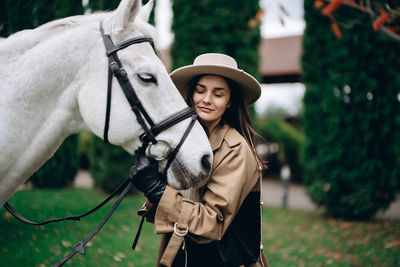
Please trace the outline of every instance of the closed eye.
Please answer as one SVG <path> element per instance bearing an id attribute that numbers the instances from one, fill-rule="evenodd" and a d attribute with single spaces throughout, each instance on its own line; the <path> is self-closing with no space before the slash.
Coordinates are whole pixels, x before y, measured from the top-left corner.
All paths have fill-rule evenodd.
<path id="1" fill-rule="evenodd" d="M 146 83 L 152 83 L 157 84 L 157 80 L 152 74 L 148 73 L 140 73 L 136 75 L 140 78 L 139 79 Z"/>

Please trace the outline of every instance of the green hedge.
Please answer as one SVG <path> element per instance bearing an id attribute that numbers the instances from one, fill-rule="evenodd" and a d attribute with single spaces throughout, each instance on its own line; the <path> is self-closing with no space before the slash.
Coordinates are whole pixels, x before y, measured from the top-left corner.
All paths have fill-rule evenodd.
<path id="1" fill-rule="evenodd" d="M 395 198 L 398 180 L 400 176 L 399 129 L 400 103 L 398 98 L 400 90 L 400 67 L 400 44 L 372 30 L 369 17 L 351 9 L 342 7 L 334 13 L 337 20 L 349 27 L 342 27 L 343 39 L 337 39 L 330 29 L 330 20 L 313 7 L 314 0 L 305 0 L 305 13 L 306 27 L 303 42 L 304 55 L 302 59 L 303 79 L 306 86 L 303 123 L 306 137 L 304 155 L 305 175 L 308 193 L 315 202 L 325 208 L 327 214 L 335 217 L 349 219 L 370 219 L 379 209 L 386 209 Z"/>
<path id="2" fill-rule="evenodd" d="M 79 14 L 83 14 L 82 0 L 2 0 L 0 3 L 0 36 L 6 37 L 15 32 L 25 29 L 31 29 L 53 20 Z"/>
<path id="3" fill-rule="evenodd" d="M 266 140 L 270 142 L 274 142 L 278 144 L 279 148 L 277 156 L 278 162 L 279 165 L 288 164 L 291 169 L 291 180 L 298 183 L 302 182 L 302 177 L 303 169 L 302 169 L 300 156 L 302 147 L 305 139 L 304 134 L 298 129 L 289 123 L 282 119 L 276 118 L 269 118 L 264 121 L 257 123 L 256 128 L 257 132 Z M 273 170 L 275 168 L 272 166 Z"/>
<path id="4" fill-rule="evenodd" d="M 78 135 L 74 134 L 65 139 L 61 146 L 56 152 L 53 157 L 48 160 L 39 170 L 30 177 L 29 181 L 31 181 L 34 186 L 38 188 L 61 188 L 70 185 L 74 179 L 77 173 L 79 167 L 79 163 L 77 150 L 78 144 Z"/>
<path id="5" fill-rule="evenodd" d="M 130 169 L 135 162 L 135 157 L 131 155 L 121 148 L 103 142 L 103 140 L 93 135 L 89 151 L 89 166 L 90 172 L 94 179 L 96 185 L 102 188 L 105 192 L 109 193 L 113 191 L 129 174 Z"/>
<path id="6" fill-rule="evenodd" d="M 174 0 L 172 5 L 174 16 L 172 29 L 175 34 L 175 41 L 173 44 L 171 53 L 173 61 L 173 69 L 185 65 L 192 64 L 194 59 L 200 54 L 211 52 L 225 53 L 235 58 L 238 63 L 238 66 L 258 78 L 258 47 L 260 40 L 260 30 L 257 24 L 252 25 L 249 21 L 255 22 L 255 17 L 260 8 L 258 0 L 249 0 L 245 1 L 239 0 L 203 0 L 199 1 L 185 0 Z"/>
<path id="7" fill-rule="evenodd" d="M 89 5 L 88 5 L 92 10 L 93 11 L 109 11 L 113 10 L 117 8 L 121 0 L 89 0 Z"/>
<path id="8" fill-rule="evenodd" d="M 92 11 L 109 11 L 113 10 L 117 8 L 121 0 L 90 0 L 88 6 Z M 153 10 L 150 16 L 149 21 L 153 26 L 154 24 L 154 11 L 156 3 L 156 0 L 153 0 L 154 5 Z M 142 4 L 145 5 L 148 1 L 149 0 L 142 0 Z"/>

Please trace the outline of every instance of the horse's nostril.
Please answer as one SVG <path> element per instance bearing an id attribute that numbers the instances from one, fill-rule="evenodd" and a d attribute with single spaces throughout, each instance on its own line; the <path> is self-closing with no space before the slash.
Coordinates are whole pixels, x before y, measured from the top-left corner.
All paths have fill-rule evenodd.
<path id="1" fill-rule="evenodd" d="M 208 155 L 204 155 L 201 160 L 201 162 L 202 166 L 205 171 L 205 172 L 209 173 L 211 170 L 211 165 L 210 156 Z"/>

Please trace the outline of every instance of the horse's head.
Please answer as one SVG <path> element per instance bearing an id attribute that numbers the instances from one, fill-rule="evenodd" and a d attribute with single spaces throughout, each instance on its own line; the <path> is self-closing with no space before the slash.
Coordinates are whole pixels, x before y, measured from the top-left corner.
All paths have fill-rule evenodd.
<path id="1" fill-rule="evenodd" d="M 117 54 L 133 88 L 144 109 L 155 124 L 168 118 L 188 107 L 174 85 L 162 63 L 156 55 L 150 43 L 142 42 L 130 46 L 118 51 Z M 85 123 L 96 135 L 103 138 L 106 117 L 108 60 L 100 31 L 98 30 L 98 37 L 88 58 L 88 66 L 78 98 L 80 112 Z M 213 155 L 206 135 L 200 124 L 196 121 L 167 172 L 168 184 L 178 189 L 185 189 L 191 187 L 198 187 L 204 184 L 211 171 Z M 103 22 L 104 32 L 111 37 L 114 44 L 139 36 L 148 35 L 154 36 L 155 29 L 147 22 L 153 4 L 151 0 L 146 6 L 141 7 L 141 0 L 122 0 L 119 6 L 115 11 L 104 16 Z M 110 105 L 110 117 L 108 135 L 109 143 L 123 147 L 132 155 L 141 144 L 139 137 L 143 132 L 143 127 L 139 124 L 121 87 L 115 77 L 112 81 L 112 93 Z M 190 119 L 188 118 L 159 133 L 155 139 L 166 141 L 174 149 L 179 143 L 190 123 Z M 160 166 L 164 168 L 168 160 L 162 160 Z"/>

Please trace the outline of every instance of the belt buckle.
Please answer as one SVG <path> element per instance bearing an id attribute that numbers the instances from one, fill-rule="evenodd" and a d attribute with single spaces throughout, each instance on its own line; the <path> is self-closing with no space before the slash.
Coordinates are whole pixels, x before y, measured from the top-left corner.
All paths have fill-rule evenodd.
<path id="1" fill-rule="evenodd" d="M 184 233 L 183 234 L 178 232 L 177 227 L 177 222 L 175 222 L 174 227 L 174 233 L 180 237 L 183 237 L 187 235 L 188 233 L 189 227 L 186 227 L 186 229 Z"/>

